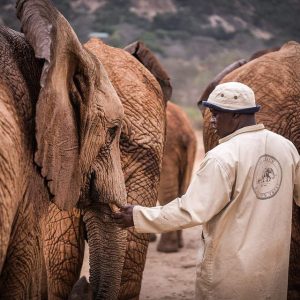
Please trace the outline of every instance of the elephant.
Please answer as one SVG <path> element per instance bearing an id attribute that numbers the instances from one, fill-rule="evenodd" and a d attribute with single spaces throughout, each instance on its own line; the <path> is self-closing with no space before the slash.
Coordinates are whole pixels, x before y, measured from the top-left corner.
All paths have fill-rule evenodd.
<path id="1" fill-rule="evenodd" d="M 187 116 L 179 106 L 171 102 L 168 102 L 167 107 L 167 124 L 166 143 L 164 152 L 158 197 L 158 201 L 162 206 L 168 203 L 172 200 L 183 195 L 186 191 L 190 182 L 197 148 L 197 143 L 195 134 L 191 124 Z M 173 232 L 163 233 L 157 246 L 157 250 L 161 252 L 177 252 L 183 245 L 182 230 Z"/>
<path id="2" fill-rule="evenodd" d="M 232 71 L 227 73 L 224 77 L 220 77 L 220 82 L 224 82 L 237 81 L 246 84 L 252 88 L 256 96 L 257 103 L 261 105 L 261 110 L 256 114 L 257 122 L 265 124 L 265 127 L 287 138 L 293 142 L 299 153 L 300 149 L 300 126 L 299 117 L 300 109 L 298 104 L 300 97 L 300 44 L 290 40 L 279 49 L 273 49 L 262 53 L 258 56 Z M 288 299 L 299 299 L 300 295 L 300 220 L 300 209 L 294 204 L 293 208 L 292 227 L 292 233 L 289 268 Z M 210 116 L 209 110 L 203 110 L 204 118 L 204 128 L 203 133 L 205 148 L 206 152 L 217 144 L 217 137 L 209 122 Z M 202 94 L 200 101 L 206 99 Z"/>
<path id="3" fill-rule="evenodd" d="M 0 154 L 0 216 L 0 289 L 1 299 L 40 299 L 46 297 L 43 287 L 44 282 L 51 287 L 51 272 L 60 272 L 62 280 L 65 265 L 78 266 L 78 252 L 82 252 L 83 244 L 81 238 L 76 238 L 75 243 L 68 243 L 57 237 L 57 232 L 48 230 L 53 223 L 65 222 L 60 217 L 72 217 L 66 222 L 64 237 L 73 234 L 84 221 L 90 246 L 92 266 L 90 280 L 95 298 L 114 299 L 118 293 L 126 247 L 126 231 L 120 229 L 110 220 L 111 208 L 122 206 L 126 203 L 125 179 L 121 164 L 120 141 L 124 115 L 124 108 L 112 84 L 102 63 L 87 47 L 82 45 L 68 23 L 58 11 L 47 0 L 18 0 L 16 7 L 24 35 L 3 26 L 0 27 L 0 106 L 1 121 L 0 130 L 1 139 Z M 72 255 L 71 260 L 56 266 L 52 261 L 55 247 L 59 247 L 61 258 L 67 249 Z M 159 85 L 153 77 L 148 79 L 156 99 L 163 99 Z M 74 267 L 74 273 L 67 275 L 74 278 L 79 276 L 80 269 Z M 160 106 L 162 111 L 165 103 L 161 100 Z M 81 208 L 80 211 L 72 209 L 76 205 Z M 55 299 L 55 293 L 48 298 Z M 102 251 L 103 259 L 98 255 Z M 163 117 L 158 126 L 164 122 Z M 156 146 L 160 147 L 159 140 Z M 107 248 L 108 243 L 112 249 Z"/>
<path id="4" fill-rule="evenodd" d="M 124 51 L 131 56 L 130 62 L 134 58 L 134 69 L 125 71 L 127 76 L 132 72 L 135 74 L 139 68 L 149 71 L 147 77 L 141 78 L 142 82 L 148 82 L 151 74 L 159 85 L 163 95 L 163 99 L 159 102 L 154 93 L 144 93 L 141 95 L 131 92 L 131 98 L 123 93 L 123 88 L 117 86 L 118 78 L 116 77 L 119 61 L 107 60 L 103 57 L 103 61 L 107 62 L 106 66 L 111 80 L 116 88 L 124 106 L 125 116 L 125 122 L 128 121 L 129 132 L 125 131 L 120 140 L 121 158 L 122 167 L 125 175 L 125 182 L 127 193 L 127 202 L 131 204 L 137 204 L 145 206 L 155 206 L 157 202 L 160 178 L 165 144 L 166 128 L 166 111 L 167 103 L 170 99 L 172 94 L 172 88 L 169 77 L 151 50 L 146 47 L 143 42 L 137 41 L 125 47 L 124 50 L 118 48 L 118 53 Z M 150 235 L 137 233 L 133 228 L 128 229 L 126 255 L 122 274 L 121 287 L 118 299 L 138 299 L 141 287 L 142 277 L 145 264 Z M 129 85 L 132 80 L 131 75 L 123 85 Z M 133 149 L 128 146 L 128 142 L 138 146 Z M 134 116 L 138 115 L 142 120 L 138 123 Z M 139 108 L 136 103 L 142 103 Z"/>
<path id="5" fill-rule="evenodd" d="M 84 44 L 103 64 L 114 87 L 122 102 L 125 112 L 120 140 L 121 160 L 122 169 L 124 174 L 127 193 L 127 202 L 151 206 L 155 206 L 158 196 L 158 188 L 165 140 L 166 120 L 166 102 L 171 97 L 172 89 L 169 77 L 151 51 L 141 42 L 135 42 L 128 46 L 124 50 L 108 46 L 100 40 L 94 38 Z M 54 296 L 58 299 L 64 299 L 69 296 L 78 299 L 84 299 L 87 289 L 86 281 L 82 278 L 75 284 L 79 275 L 76 271 L 81 269 L 83 256 L 83 249 L 77 246 L 76 256 L 70 246 L 61 254 L 58 242 L 53 243 L 53 238 L 63 244 L 74 245 L 80 244 L 77 239 L 83 244 L 84 237 L 84 228 L 73 224 L 81 224 L 81 216 L 75 213 L 67 215 L 57 211 L 49 212 L 48 229 L 49 235 L 48 239 L 52 247 L 47 250 L 52 256 L 48 263 L 59 267 L 48 275 L 48 296 Z M 127 236 L 126 253 L 118 299 L 137 299 L 139 294 L 149 238 L 149 234 L 139 234 L 130 229 Z M 62 263 L 66 272 L 61 273 Z M 91 260 L 90 267 L 95 263 Z M 51 221 L 55 216 L 55 222 Z M 77 274 L 71 277 L 70 274 Z"/>
<path id="6" fill-rule="evenodd" d="M 172 89 L 169 78 L 149 49 L 140 42 L 135 42 L 124 49 L 120 49 L 108 46 L 98 39 L 93 38 L 83 45 L 76 45 L 86 51 L 85 55 L 89 55 L 99 61 L 99 65 L 81 69 L 82 77 L 87 72 L 91 72 L 95 75 L 92 79 L 98 81 L 102 85 L 101 78 L 96 74 L 97 69 L 105 70 L 112 85 L 123 106 L 124 112 L 120 134 L 119 145 L 121 161 L 127 196 L 127 202 L 151 206 L 156 205 L 160 173 L 162 162 L 166 125 L 166 102 L 171 96 Z M 70 295 L 72 288 L 79 276 L 83 258 L 84 246 L 84 238 L 87 238 L 90 248 L 90 282 L 96 299 L 117 299 L 127 299 L 137 297 L 140 291 L 142 274 L 144 267 L 149 238 L 149 234 L 138 234 L 133 230 L 127 230 L 127 243 L 122 237 L 118 241 L 118 245 L 127 250 L 122 257 L 117 256 L 115 243 L 110 241 L 113 231 L 106 234 L 107 239 L 91 235 L 88 223 L 90 216 L 86 216 L 85 202 L 79 201 L 78 208 L 68 212 L 59 210 L 54 204 L 48 208 L 43 227 L 44 261 L 46 272 L 42 287 L 43 294 L 50 299 L 65 299 Z M 49 27 L 49 22 L 62 17 L 49 3 L 43 0 L 43 7 L 35 8 L 38 15 L 48 16 L 49 20 L 45 20 L 46 28 L 40 27 L 42 31 Z M 66 41 L 75 34 L 65 19 L 59 31 L 71 30 L 64 35 Z M 104 264 L 104 272 L 99 276 L 91 274 L 99 263 Z M 107 212 L 102 219 L 114 230 Z M 80 92 L 83 96 L 88 92 L 83 85 L 78 87 Z M 102 223 L 97 224 L 90 221 L 92 229 L 96 227 L 103 227 Z M 79 289 L 85 283 L 82 279 L 78 284 Z M 95 133 L 95 139 L 102 137 Z M 76 75 L 81 77 L 81 72 Z M 97 289 L 98 284 L 101 288 Z"/>

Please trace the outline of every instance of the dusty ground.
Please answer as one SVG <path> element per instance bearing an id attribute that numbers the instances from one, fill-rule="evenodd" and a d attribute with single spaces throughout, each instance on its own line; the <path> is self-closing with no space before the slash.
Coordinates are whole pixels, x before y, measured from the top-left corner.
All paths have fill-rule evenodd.
<path id="1" fill-rule="evenodd" d="M 140 299 L 163 300 L 194 299 L 195 264 L 199 240 L 201 231 L 201 227 L 194 227 L 183 231 L 185 246 L 179 252 L 166 254 L 155 251 L 157 242 L 149 244 L 146 264 L 144 272 Z"/>
<path id="2" fill-rule="evenodd" d="M 183 236 L 185 245 L 179 252 L 166 254 L 158 252 L 156 250 L 157 241 L 149 245 L 146 264 L 143 275 L 142 290 L 141 288 L 140 300 L 148 299 L 151 300 L 167 300 L 190 299 L 194 298 L 195 264 L 199 240 L 200 240 L 201 230 L 201 226 L 183 230 Z M 204 154 L 202 138 L 202 133 L 197 130 L 198 144 L 198 151 L 194 168 L 194 173 L 197 168 Z M 88 251 L 86 251 L 82 273 L 84 275 L 88 278 Z"/>
<path id="3" fill-rule="evenodd" d="M 146 264 L 144 272 L 140 299 L 163 300 L 194 299 L 195 264 L 198 246 L 201 234 L 201 226 L 183 230 L 183 236 L 185 245 L 179 252 L 166 254 L 167 253 L 161 253 L 156 251 L 157 241 L 149 245 Z M 194 167 L 194 174 L 197 169 L 204 155 L 202 136 L 202 132 L 197 131 L 198 145 L 197 155 Z"/>

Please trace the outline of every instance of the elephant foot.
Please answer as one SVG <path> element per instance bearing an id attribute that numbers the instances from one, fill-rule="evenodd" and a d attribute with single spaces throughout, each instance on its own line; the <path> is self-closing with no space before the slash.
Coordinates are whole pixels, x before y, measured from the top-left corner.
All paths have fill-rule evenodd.
<path id="1" fill-rule="evenodd" d="M 178 237 L 177 231 L 173 231 L 175 232 L 170 232 L 161 234 L 161 237 L 157 247 L 157 251 L 162 252 L 169 253 L 174 252 L 178 252 L 179 248 Z"/>
<path id="2" fill-rule="evenodd" d="M 80 278 L 75 284 L 68 299 L 71 300 L 92 300 L 93 298 L 93 293 L 89 283 L 87 281 L 85 276 L 84 276 Z"/>
<path id="3" fill-rule="evenodd" d="M 150 233 L 149 236 L 149 242 L 155 242 L 157 238 L 156 234 L 152 233 Z"/>
<path id="4" fill-rule="evenodd" d="M 182 230 L 178 230 L 177 232 L 178 240 L 178 246 L 179 248 L 183 248 L 184 247 L 184 243 L 182 235 Z"/>

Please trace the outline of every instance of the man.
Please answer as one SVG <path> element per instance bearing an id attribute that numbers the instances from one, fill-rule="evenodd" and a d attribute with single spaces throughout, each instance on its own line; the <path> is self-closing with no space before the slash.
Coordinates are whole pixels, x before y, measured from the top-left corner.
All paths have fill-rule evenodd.
<path id="1" fill-rule="evenodd" d="M 260 108 L 255 102 L 254 92 L 246 85 L 235 81 L 218 85 L 203 104 L 211 110 L 212 114 L 211 122 L 220 138 L 219 145 L 207 153 L 185 195 L 164 206 L 149 208 L 131 205 L 123 207 L 119 213 L 114 214 L 115 221 L 122 227 L 134 226 L 138 232 L 151 232 L 156 233 L 187 228 L 196 225 L 203 224 L 203 228 L 196 282 L 196 299 L 286 299 L 287 293 L 288 268 L 291 227 L 293 192 L 296 203 L 300 206 L 299 188 L 300 182 L 299 155 L 293 144 L 283 137 L 265 129 L 262 124 L 256 125 L 255 114 Z"/>

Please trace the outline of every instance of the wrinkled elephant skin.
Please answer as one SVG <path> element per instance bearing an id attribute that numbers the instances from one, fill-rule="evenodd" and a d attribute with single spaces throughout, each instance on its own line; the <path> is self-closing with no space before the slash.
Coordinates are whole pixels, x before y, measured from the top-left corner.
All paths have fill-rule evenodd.
<path id="1" fill-rule="evenodd" d="M 0 26 L 0 104 L 1 108 L 0 141 L 0 166 L 2 171 L 0 177 L 0 213 L 1 217 L 0 230 L 0 291 L 1 299 L 40 299 L 48 295 L 48 299 L 57 298 L 60 292 L 67 293 L 69 291 L 56 290 L 56 273 L 64 272 L 65 266 L 76 266 L 68 276 L 60 275 L 65 285 L 78 278 L 80 270 L 78 266 L 80 259 L 78 253 L 83 251 L 83 239 L 78 234 L 75 243 L 68 243 L 68 237 L 82 230 L 82 218 L 71 209 L 77 204 L 81 207 L 89 230 L 90 242 L 94 245 L 93 236 L 98 241 L 108 241 L 114 245 L 115 259 L 107 269 L 98 258 L 96 263 L 91 270 L 93 294 L 97 297 L 116 298 L 121 278 L 121 270 L 115 277 L 115 282 L 111 286 L 106 275 L 122 268 L 125 252 L 126 232 L 112 228 L 111 223 L 107 217 L 108 204 L 124 205 L 126 198 L 125 182 L 121 166 L 119 141 L 124 114 L 123 106 L 100 61 L 84 47 L 80 43 L 69 24 L 57 10 L 46 0 L 32 1 L 17 1 L 17 12 L 25 36 L 4 27 Z M 62 220 L 67 225 L 62 240 L 50 226 Z M 58 266 L 51 258 L 61 255 L 62 263 Z M 70 253 L 70 261 L 63 259 L 65 251 Z M 99 230 L 99 219 L 102 226 Z"/>

